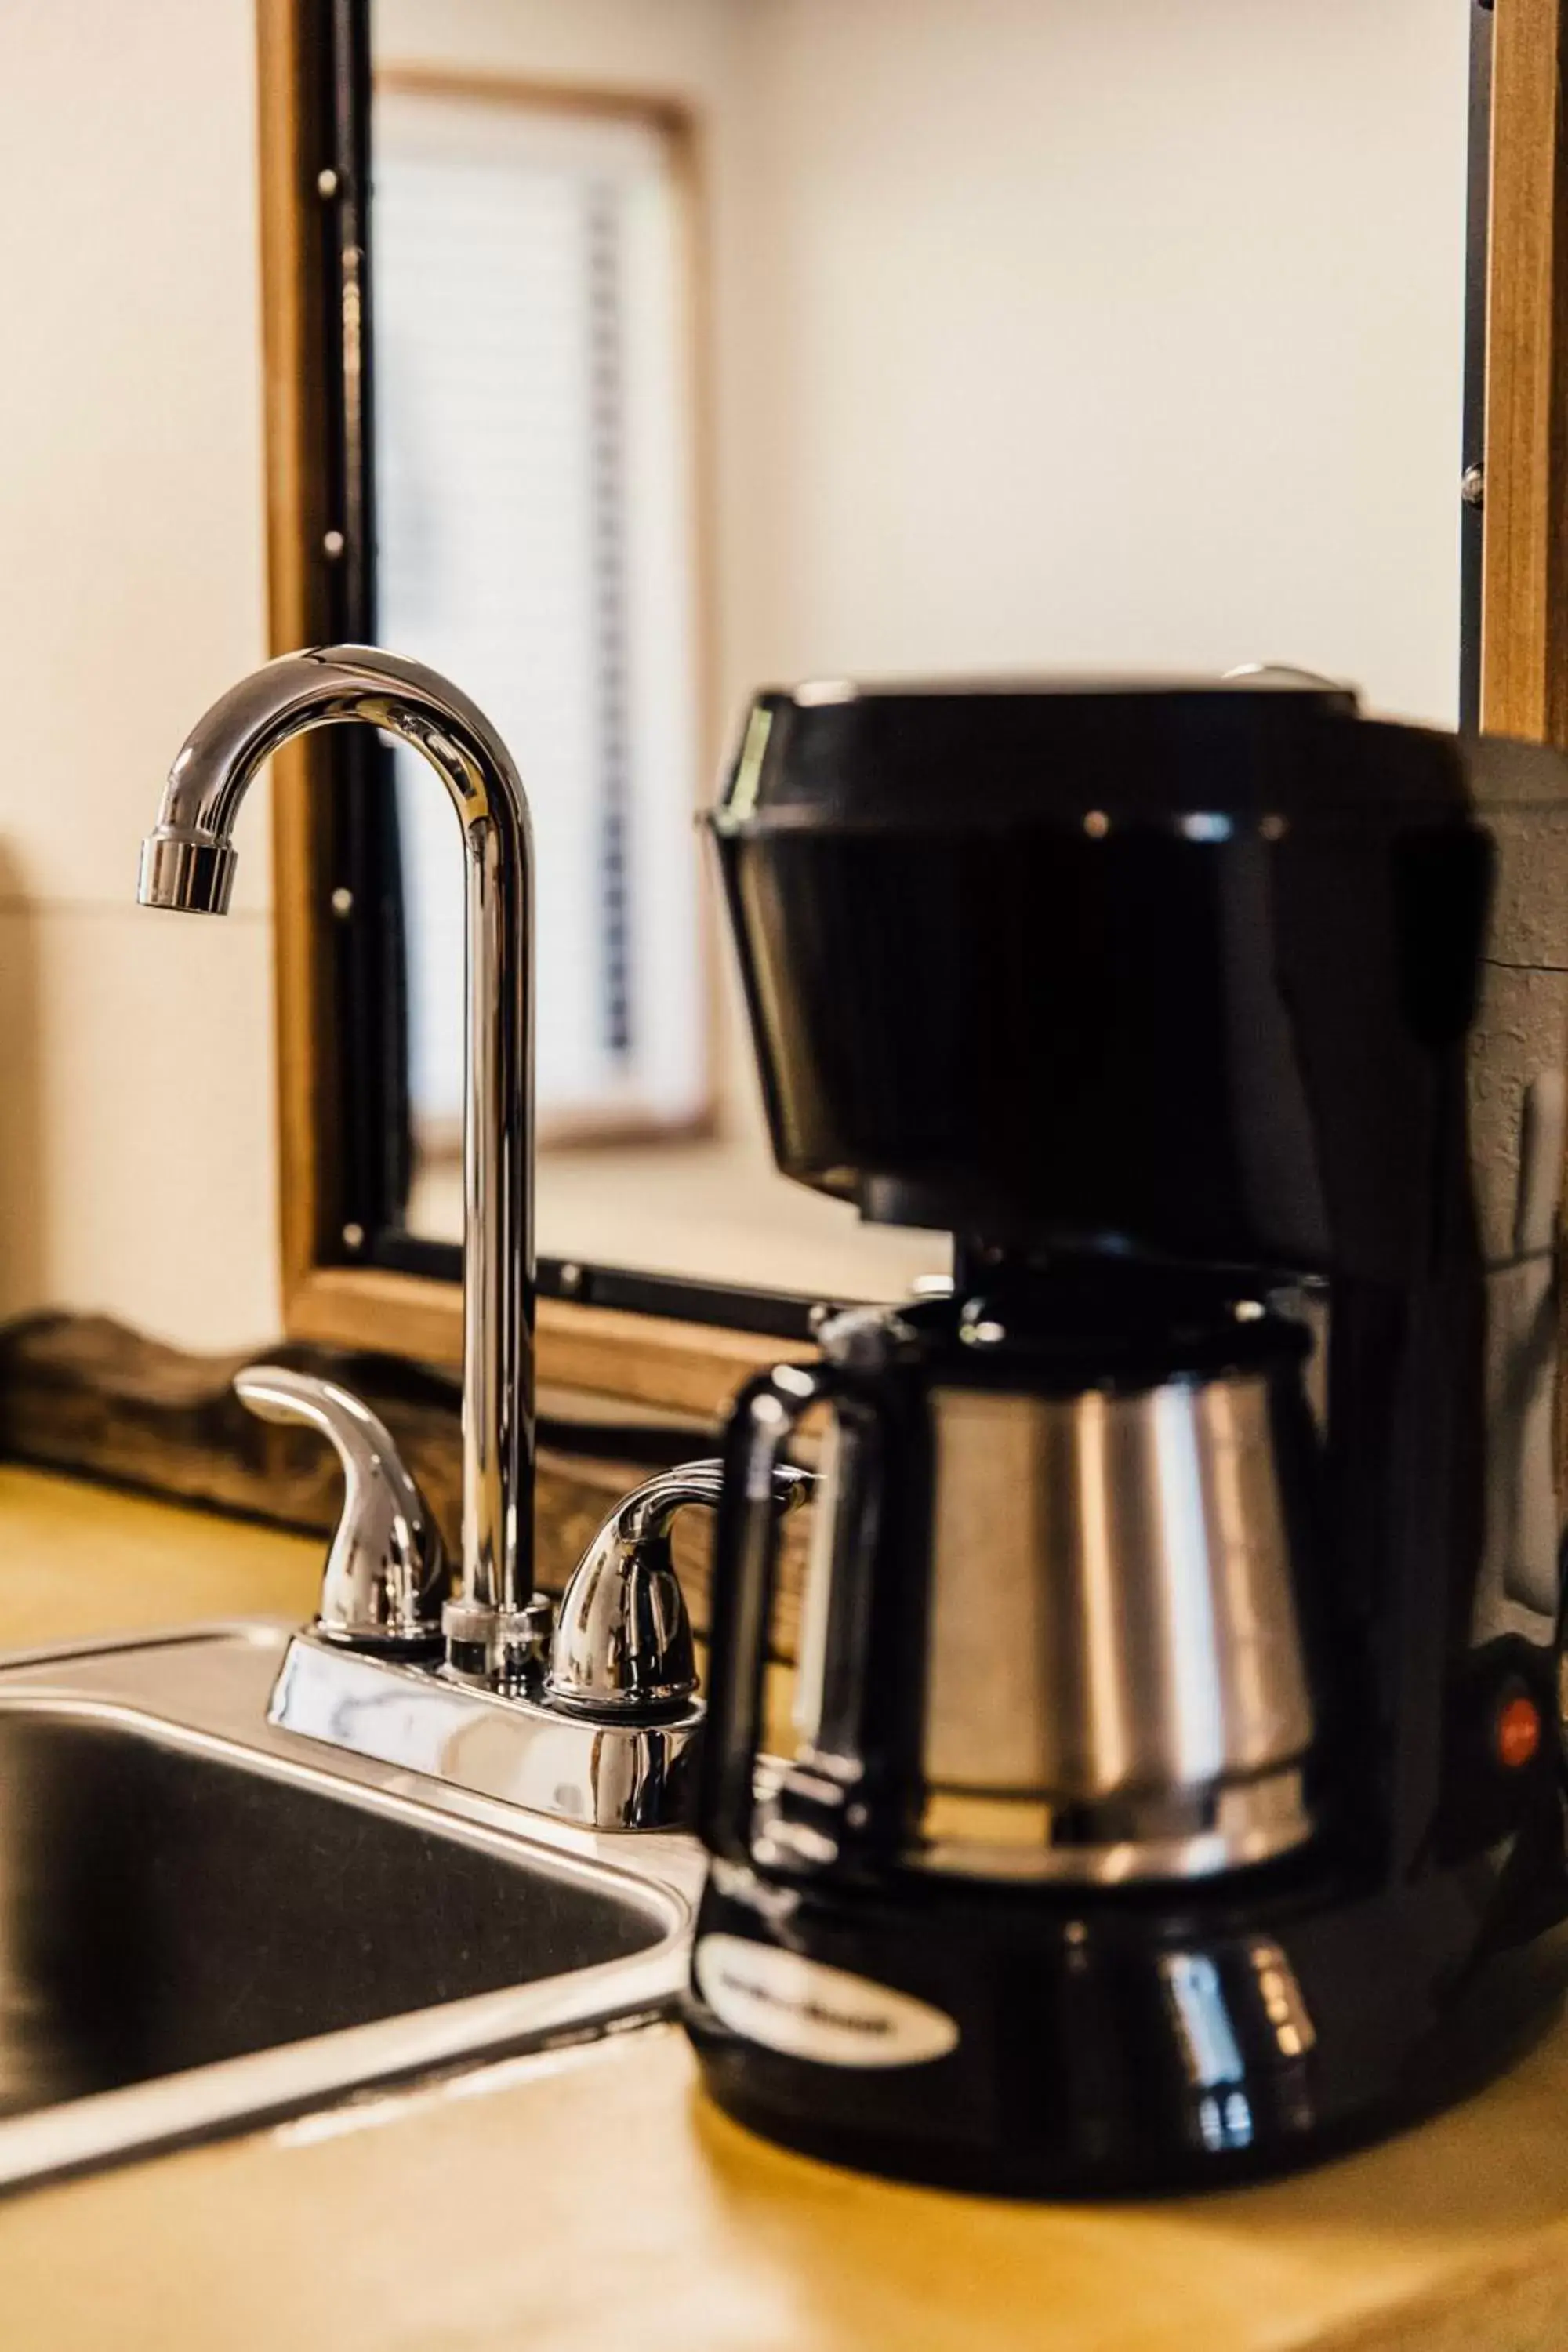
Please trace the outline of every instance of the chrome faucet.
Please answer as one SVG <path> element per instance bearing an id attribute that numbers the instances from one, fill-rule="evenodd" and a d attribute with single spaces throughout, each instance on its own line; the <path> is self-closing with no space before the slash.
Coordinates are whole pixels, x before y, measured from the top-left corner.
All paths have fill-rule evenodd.
<path id="1" fill-rule="evenodd" d="M 701 1724 L 689 1621 L 669 1555 L 669 1524 L 683 1506 L 717 1504 L 720 1465 L 700 1461 L 659 1474 L 616 1507 L 577 1565 L 556 1615 L 533 1587 L 534 1375 L 533 1371 L 531 846 L 527 798 L 506 748 L 474 704 L 434 671 L 372 647 L 339 646 L 282 656 L 241 681 L 200 719 L 172 766 L 155 828 L 143 844 L 138 895 L 142 905 L 218 915 L 227 911 L 236 861 L 231 831 L 247 790 L 264 761 L 291 738 L 325 724 L 361 721 L 395 735 L 419 751 L 443 779 L 461 823 L 467 875 L 467 1091 L 464 1127 L 464 1327 L 461 1589 L 448 1598 L 447 1566 L 432 1515 L 383 1423 L 334 1382 L 263 1364 L 240 1372 L 235 1390 L 260 1419 L 305 1424 L 331 1442 L 344 1474 L 344 1499 L 314 1623 L 291 1640 L 272 1696 L 268 1719 L 285 1728 L 599 1830 L 672 1826 L 682 1815 Z M 773 1472 L 772 1500 L 781 1514 L 806 1499 L 812 1474 L 781 1465 Z"/>
<path id="2" fill-rule="evenodd" d="M 475 705 L 436 672 L 376 648 L 345 646 L 288 655 L 254 672 L 215 703 L 189 735 L 170 771 L 155 829 L 143 842 L 138 893 L 142 905 L 216 915 L 227 912 L 236 862 L 231 832 L 247 791 L 263 763 L 288 740 L 323 725 L 358 721 L 394 734 L 420 751 L 444 782 L 461 824 L 467 882 L 467 1092 L 464 1125 L 464 1319 L 461 1588 L 442 1612 L 447 1656 L 454 1670 L 501 1688 L 524 1680 L 542 1656 L 549 1615 L 532 1591 L 534 1439 L 532 1173 L 533 1143 L 532 857 L 528 801 L 507 748 Z"/>

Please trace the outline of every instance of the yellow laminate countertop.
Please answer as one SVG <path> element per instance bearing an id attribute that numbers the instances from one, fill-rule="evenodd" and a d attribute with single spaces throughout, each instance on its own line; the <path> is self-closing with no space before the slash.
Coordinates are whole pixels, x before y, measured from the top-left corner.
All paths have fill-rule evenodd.
<path id="1" fill-rule="evenodd" d="M 1568 2352 L 1568 2022 L 1502 2080 L 1420 2130 L 1290 2180 L 1206 2199 L 1120 2206 L 1015 2206 L 884 2185 L 778 2152 L 733 2127 L 703 2100 L 679 2030 L 657 2026 L 42 2190 L 0 2203 L 0 2344 L 6 2352 L 143 2352 L 500 2347 L 557 2352 Z M 11 1469 L 0 1470 L 0 1646 L 253 1610 L 305 1612 L 320 1564 L 316 1543 Z"/>

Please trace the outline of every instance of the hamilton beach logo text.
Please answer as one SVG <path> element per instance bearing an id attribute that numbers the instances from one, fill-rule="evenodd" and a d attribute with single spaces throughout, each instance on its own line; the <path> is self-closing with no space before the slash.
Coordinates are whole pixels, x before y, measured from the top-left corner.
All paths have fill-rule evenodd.
<path id="1" fill-rule="evenodd" d="M 735 2032 L 782 2053 L 826 2064 L 868 2068 L 928 2063 L 953 2049 L 959 2038 L 957 2025 L 945 2013 L 908 1995 L 804 1957 L 730 1935 L 709 1935 L 698 1946 L 694 1968 L 698 1987 L 713 2012 Z"/>
<path id="2" fill-rule="evenodd" d="M 793 2000 L 757 1979 L 754 1974 L 749 1980 L 730 1969 L 721 1969 L 719 1979 L 726 1991 L 780 2007 L 792 2015 L 833 2029 L 885 2037 L 894 2031 L 894 2021 L 886 2015 L 871 2015 L 861 2012 L 835 2011 L 811 2000 Z"/>

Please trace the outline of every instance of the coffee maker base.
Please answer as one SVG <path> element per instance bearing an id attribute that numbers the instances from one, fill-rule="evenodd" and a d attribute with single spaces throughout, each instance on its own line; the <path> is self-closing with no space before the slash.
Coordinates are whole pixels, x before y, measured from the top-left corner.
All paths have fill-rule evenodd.
<path id="1" fill-rule="evenodd" d="M 1215 2187 L 1308 2165 L 1451 2104 L 1520 2054 L 1559 2011 L 1568 1986 L 1568 1933 L 1481 1958 L 1490 1887 L 1478 1887 L 1474 1869 L 1338 1900 L 1324 1885 L 1137 1893 L 1073 1904 L 991 1886 L 907 1884 L 859 1895 L 852 1909 L 721 1864 L 702 1903 L 686 2020 L 710 2095 L 735 2121 L 798 2152 L 889 2178 L 1016 2197 L 1121 2195 Z"/>

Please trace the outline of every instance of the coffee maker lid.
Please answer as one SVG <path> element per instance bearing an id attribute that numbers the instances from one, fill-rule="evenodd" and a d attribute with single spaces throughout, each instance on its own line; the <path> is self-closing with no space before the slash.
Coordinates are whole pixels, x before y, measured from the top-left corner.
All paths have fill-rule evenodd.
<path id="1" fill-rule="evenodd" d="M 1051 678 L 915 682 L 817 681 L 760 692 L 752 702 L 712 821 L 721 835 L 752 831 L 959 829 L 1026 822 L 1086 826 L 1307 815 L 1383 805 L 1461 815 L 1470 803 L 1459 739 L 1438 731 L 1362 719 L 1353 690 L 1297 673 L 1264 670 L 1225 680 Z"/>

